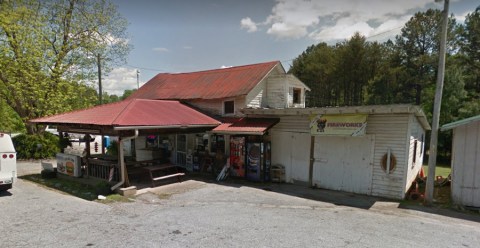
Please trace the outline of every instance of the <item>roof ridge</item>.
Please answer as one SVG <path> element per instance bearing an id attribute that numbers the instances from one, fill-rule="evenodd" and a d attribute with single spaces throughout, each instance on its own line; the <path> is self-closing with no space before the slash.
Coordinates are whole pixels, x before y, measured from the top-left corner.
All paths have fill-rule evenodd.
<path id="1" fill-rule="evenodd" d="M 128 102 L 124 108 L 120 111 L 119 112 L 116 117 L 112 120 L 111 124 L 114 125 L 112 124 L 116 123 L 117 119 L 118 119 L 123 115 L 124 111 L 126 111 L 131 105 L 135 105 L 131 103 L 138 101 L 136 100 L 141 100 L 139 99 L 127 99 L 119 102 L 127 101 L 128 101 Z"/>
<path id="2" fill-rule="evenodd" d="M 246 67 L 251 67 L 255 66 L 271 64 L 276 64 L 281 62 L 278 60 L 275 61 L 273 61 L 258 63 L 254 64 L 242 65 L 229 67 L 221 68 L 209 69 L 197 71 L 188 72 L 170 73 L 159 73 L 156 75 L 165 74 L 173 75 L 186 74 L 205 73 L 221 71 L 226 70 L 238 70 L 243 69 Z"/>

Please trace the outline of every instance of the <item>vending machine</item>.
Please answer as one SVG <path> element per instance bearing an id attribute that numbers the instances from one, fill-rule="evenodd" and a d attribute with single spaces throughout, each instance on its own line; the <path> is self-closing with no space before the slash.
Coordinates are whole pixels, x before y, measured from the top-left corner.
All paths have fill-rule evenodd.
<path id="1" fill-rule="evenodd" d="M 230 139 L 230 164 L 231 170 L 230 175 L 232 176 L 241 177 L 245 177 L 245 169 L 246 171 L 245 164 L 245 137 L 240 137 L 232 136 Z"/>
<path id="2" fill-rule="evenodd" d="M 253 181 L 269 181 L 270 179 L 271 152 L 271 146 L 270 142 L 247 142 L 246 171 L 246 178 Z"/>

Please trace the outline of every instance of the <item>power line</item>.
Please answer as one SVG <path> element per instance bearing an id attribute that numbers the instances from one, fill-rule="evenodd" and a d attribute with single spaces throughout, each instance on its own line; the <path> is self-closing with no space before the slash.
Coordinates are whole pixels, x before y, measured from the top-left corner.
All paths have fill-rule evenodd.
<path id="1" fill-rule="evenodd" d="M 392 31 L 395 30 L 403 28 L 403 26 L 398 26 L 400 27 L 396 27 L 389 30 L 387 30 L 383 32 L 367 37 L 366 38 L 367 40 L 372 38 L 375 37 L 379 36 Z"/>
<path id="2" fill-rule="evenodd" d="M 150 68 L 140 67 L 128 64 L 124 64 L 127 66 L 132 68 L 145 70 L 154 71 L 160 72 L 164 72 L 167 70 L 160 69 L 156 69 Z"/>

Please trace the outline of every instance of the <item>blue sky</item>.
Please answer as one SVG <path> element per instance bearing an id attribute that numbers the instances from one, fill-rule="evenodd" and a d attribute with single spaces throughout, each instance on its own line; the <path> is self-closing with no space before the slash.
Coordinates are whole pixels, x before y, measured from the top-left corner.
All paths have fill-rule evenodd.
<path id="1" fill-rule="evenodd" d="M 179 0 L 175 1 L 161 0 L 115 0 L 118 10 L 128 21 L 129 42 L 134 46 L 128 57 L 127 63 L 116 68 L 103 79 L 103 89 L 110 94 L 121 95 L 125 89 L 133 89 L 137 87 L 136 69 L 140 70 L 140 86 L 159 73 L 166 72 L 173 73 L 194 71 L 280 60 L 286 69 L 290 67 L 291 60 L 303 52 L 308 46 L 322 42 L 333 43 L 349 38 L 355 31 L 359 31 L 371 41 L 376 40 L 382 41 L 395 36 L 414 13 L 430 8 L 443 9 L 443 2 L 437 3 L 432 0 L 279 0 Z M 450 10 L 461 23 L 467 14 L 480 5 L 479 0 L 450 0 Z"/>

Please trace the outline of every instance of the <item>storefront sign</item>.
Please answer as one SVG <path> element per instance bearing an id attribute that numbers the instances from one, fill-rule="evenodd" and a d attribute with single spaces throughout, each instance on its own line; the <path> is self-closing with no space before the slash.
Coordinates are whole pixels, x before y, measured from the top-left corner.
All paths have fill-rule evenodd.
<path id="1" fill-rule="evenodd" d="M 365 134 L 367 122 L 367 115 L 312 115 L 310 118 L 310 129 L 312 135 L 330 135 L 353 136 L 360 136 Z"/>

